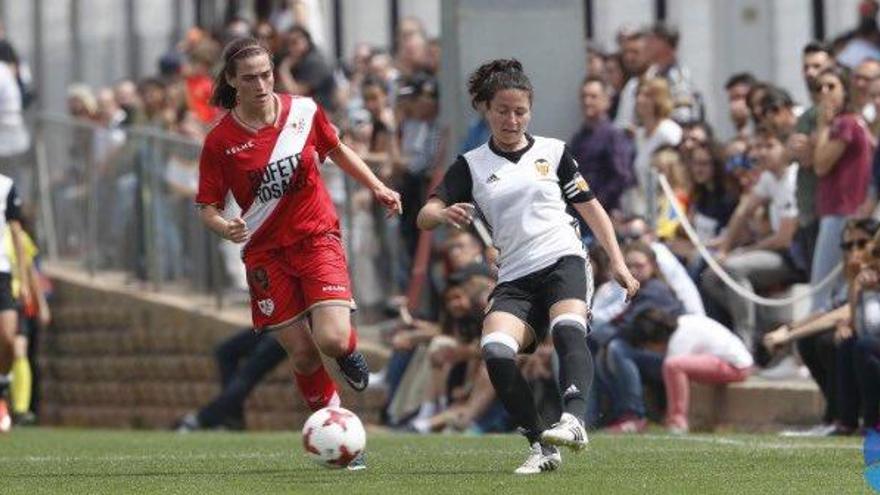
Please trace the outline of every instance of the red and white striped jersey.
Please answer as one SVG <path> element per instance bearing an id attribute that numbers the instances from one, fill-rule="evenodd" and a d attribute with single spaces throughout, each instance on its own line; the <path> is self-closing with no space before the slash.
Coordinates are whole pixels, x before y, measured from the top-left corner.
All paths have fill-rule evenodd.
<path id="1" fill-rule="evenodd" d="M 243 252 L 256 252 L 293 244 L 309 236 L 330 232 L 339 233 L 339 222 L 335 209 L 319 173 L 318 166 L 339 143 L 335 130 L 320 107 L 310 98 L 278 94 L 279 110 L 276 122 L 259 130 L 250 129 L 236 119 L 233 112 L 228 112 L 207 135 L 200 158 L 199 187 L 195 203 L 215 206 L 222 209 L 229 190 L 242 210 L 242 217 L 251 233 L 251 237 L 243 248 Z"/>

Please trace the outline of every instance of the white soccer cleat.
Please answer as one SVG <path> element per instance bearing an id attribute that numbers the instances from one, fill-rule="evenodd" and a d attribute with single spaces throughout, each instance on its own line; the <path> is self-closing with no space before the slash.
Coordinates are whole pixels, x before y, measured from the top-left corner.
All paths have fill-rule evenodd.
<path id="1" fill-rule="evenodd" d="M 569 413 L 563 413 L 559 422 L 554 425 L 549 429 L 544 431 L 541 436 L 542 442 L 552 445 L 561 446 L 565 446 L 577 451 L 584 449 L 589 442 L 586 430 L 579 420 L 573 415 Z"/>
<path id="2" fill-rule="evenodd" d="M 543 472 L 552 471 L 556 469 L 560 466 L 562 461 L 560 452 L 556 447 L 549 445 L 543 445 L 538 442 L 531 444 L 529 455 L 523 464 L 515 470 L 515 474 L 522 474 L 526 475 L 533 474 L 538 474 Z"/>

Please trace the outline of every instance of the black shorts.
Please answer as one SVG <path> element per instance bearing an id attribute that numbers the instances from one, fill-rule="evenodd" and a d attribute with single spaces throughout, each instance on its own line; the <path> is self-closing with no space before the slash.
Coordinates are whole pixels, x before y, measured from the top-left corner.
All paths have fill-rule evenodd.
<path id="1" fill-rule="evenodd" d="M 17 304 L 12 294 L 12 285 L 11 287 L 12 278 L 10 273 L 0 273 L 0 311 L 13 310 L 17 308 Z"/>
<path id="2" fill-rule="evenodd" d="M 530 354 L 546 337 L 549 330 L 549 310 L 557 302 L 568 299 L 577 299 L 585 302 L 587 288 L 585 259 L 577 256 L 564 256 L 551 266 L 514 280 L 498 284 L 492 293 L 488 312 L 499 311 L 509 313 L 526 323 L 534 332 L 535 341 L 522 351 Z"/>

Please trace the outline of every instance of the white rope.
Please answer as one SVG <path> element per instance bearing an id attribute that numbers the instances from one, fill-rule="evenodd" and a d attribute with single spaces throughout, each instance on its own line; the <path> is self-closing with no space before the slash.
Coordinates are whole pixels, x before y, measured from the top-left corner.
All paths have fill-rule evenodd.
<path id="1" fill-rule="evenodd" d="M 685 213 L 681 209 L 667 180 L 663 174 L 657 174 L 658 180 L 668 201 L 674 210 L 681 224 L 690 240 L 715 274 L 738 295 L 756 304 L 776 307 L 787 306 L 813 295 L 821 290 L 835 279 L 842 271 L 843 263 L 839 263 L 821 282 L 804 293 L 789 298 L 768 298 L 755 294 L 732 279 L 713 257 L 706 247 L 702 244 Z"/>

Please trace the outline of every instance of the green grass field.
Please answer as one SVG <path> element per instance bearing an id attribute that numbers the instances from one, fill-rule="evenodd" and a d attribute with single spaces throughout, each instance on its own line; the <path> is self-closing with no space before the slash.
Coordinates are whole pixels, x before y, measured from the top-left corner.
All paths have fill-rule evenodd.
<path id="1" fill-rule="evenodd" d="M 579 454 L 563 453 L 563 467 L 557 472 L 528 477 L 517 477 L 510 472 L 526 457 L 525 443 L 519 436 L 426 436 L 371 434 L 368 438 L 368 470 L 360 472 L 332 471 L 313 464 L 302 451 L 298 433 L 202 433 L 186 435 L 158 432 L 46 429 L 17 429 L 10 435 L 0 437 L 0 495 L 51 493 L 172 493 L 210 495 L 222 493 L 399 494 L 444 493 L 548 494 L 666 493 L 762 493 L 823 494 L 872 493 L 864 481 L 861 441 L 855 438 L 789 439 L 772 436 L 721 435 L 677 437 L 655 434 L 632 437 L 592 435 L 590 449 Z"/>

